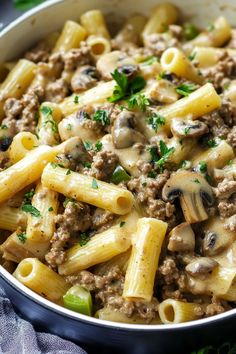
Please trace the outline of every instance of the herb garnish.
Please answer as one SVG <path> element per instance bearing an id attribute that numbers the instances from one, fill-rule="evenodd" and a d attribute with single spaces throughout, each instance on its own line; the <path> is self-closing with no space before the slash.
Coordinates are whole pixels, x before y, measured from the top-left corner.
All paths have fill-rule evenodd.
<path id="1" fill-rule="evenodd" d="M 69 168 L 66 173 L 66 175 L 70 175 L 71 174 L 71 170 Z"/>
<path id="2" fill-rule="evenodd" d="M 26 232 L 23 232 L 18 234 L 17 232 L 17 236 L 21 243 L 22 241 L 23 245 L 25 243 L 27 239 Z"/>
<path id="3" fill-rule="evenodd" d="M 151 65 L 159 61 L 160 59 L 156 56 L 151 56 L 145 59 L 145 60 L 141 62 L 141 64 L 146 65 Z"/>
<path id="4" fill-rule="evenodd" d="M 192 127 L 185 127 L 184 129 L 184 133 L 186 136 L 189 132 L 191 128 Z"/>
<path id="5" fill-rule="evenodd" d="M 165 142 L 161 140 L 159 144 L 160 148 L 161 157 L 156 163 L 156 164 L 162 172 L 164 166 L 168 159 L 170 155 L 174 152 L 175 148 L 173 147 L 168 148 L 168 147 L 165 143 Z"/>
<path id="6" fill-rule="evenodd" d="M 84 144 L 84 146 L 87 151 L 92 150 L 92 143 L 88 141 L 85 141 Z"/>
<path id="7" fill-rule="evenodd" d="M 150 151 L 151 158 L 151 162 L 155 162 L 154 163 L 158 161 L 159 159 L 157 148 L 153 146 L 152 146 L 148 148 L 149 153 Z"/>
<path id="8" fill-rule="evenodd" d="M 126 222 L 125 221 L 121 221 L 120 223 L 120 227 L 123 227 L 124 226 Z"/>
<path id="9" fill-rule="evenodd" d="M 31 8 L 43 2 L 45 0 L 13 0 L 15 7 L 20 10 L 26 10 Z"/>
<path id="10" fill-rule="evenodd" d="M 176 88 L 176 92 L 181 95 L 183 96 L 187 96 L 198 88 L 197 87 L 195 84 L 182 84 L 180 85 Z"/>
<path id="11" fill-rule="evenodd" d="M 134 94 L 140 91 L 145 87 L 146 83 L 145 79 L 141 76 L 137 76 L 132 80 L 130 82 L 125 74 L 121 73 L 116 69 L 112 74 L 112 78 L 116 81 L 117 85 L 116 85 L 112 96 L 108 98 L 108 101 L 113 103 L 118 101 L 122 99 L 127 99 L 129 96 Z"/>
<path id="12" fill-rule="evenodd" d="M 63 204 L 64 209 L 70 201 L 70 203 L 74 203 L 77 201 L 75 199 L 71 198 L 66 198 L 63 203 Z"/>
<path id="13" fill-rule="evenodd" d="M 90 239 L 91 239 L 90 235 L 85 232 L 84 232 L 82 233 L 81 233 L 79 237 L 80 237 L 79 243 L 81 247 L 87 244 Z"/>
<path id="14" fill-rule="evenodd" d="M 34 188 L 32 188 L 29 192 L 25 193 L 24 198 L 24 199 L 23 203 L 26 204 L 31 204 L 31 201 L 33 196 L 35 192 Z"/>
<path id="15" fill-rule="evenodd" d="M 58 133 L 58 129 L 57 124 L 53 118 L 52 115 L 53 111 L 51 107 L 46 106 L 42 106 L 40 110 L 44 115 L 46 119 L 43 123 L 43 126 L 47 126 L 45 125 L 49 124 L 51 125 L 51 129 L 54 133 Z"/>
<path id="16" fill-rule="evenodd" d="M 1 129 L 5 130 L 9 128 L 8 127 L 6 124 L 2 124 L 1 127 Z"/>
<path id="17" fill-rule="evenodd" d="M 146 107 L 150 105 L 150 103 L 148 99 L 145 95 L 140 93 L 135 93 L 137 94 L 134 94 L 129 98 L 127 102 L 128 102 L 128 109 L 138 108 L 142 111 L 144 112 L 146 109 Z"/>
<path id="18" fill-rule="evenodd" d="M 206 29 L 207 29 L 208 32 L 212 32 L 215 28 L 214 24 L 209 24 Z"/>
<path id="19" fill-rule="evenodd" d="M 191 62 L 192 61 L 195 59 L 197 53 L 196 52 L 194 52 L 192 53 L 188 56 L 188 58 Z"/>
<path id="20" fill-rule="evenodd" d="M 160 127 L 160 126 L 165 125 L 165 117 L 164 117 L 160 115 L 155 113 L 155 115 L 154 113 L 151 117 L 150 116 L 148 120 L 148 124 L 152 126 L 152 128 L 156 133 L 157 131 Z"/>
<path id="21" fill-rule="evenodd" d="M 96 180 L 96 179 L 93 178 L 92 183 L 92 185 L 91 185 L 93 189 L 98 189 L 98 184 Z"/>
<path id="22" fill-rule="evenodd" d="M 31 214 L 32 216 L 39 217 L 41 216 L 40 211 L 36 208 L 30 204 L 23 204 L 21 208 L 24 211 Z"/>
<path id="23" fill-rule="evenodd" d="M 79 98 L 80 98 L 77 94 L 74 98 L 74 103 L 77 104 L 79 103 Z"/>
<path id="24" fill-rule="evenodd" d="M 101 141 L 97 141 L 95 144 L 95 151 L 98 152 L 102 150 L 103 145 Z"/>
<path id="25" fill-rule="evenodd" d="M 212 148 L 214 148 L 218 146 L 219 144 L 214 140 L 216 139 L 211 139 L 207 141 L 207 145 Z"/>
<path id="26" fill-rule="evenodd" d="M 192 181 L 195 183 L 200 184 L 199 178 L 198 180 L 197 178 Z"/>
<path id="27" fill-rule="evenodd" d="M 47 106 L 44 106 L 40 108 L 40 110 L 46 117 L 46 118 L 51 115 L 52 115 L 53 111 L 51 107 Z"/>
<path id="28" fill-rule="evenodd" d="M 204 173 L 205 172 L 207 171 L 207 165 L 205 161 L 200 161 L 199 164 L 199 168 L 200 172 Z"/>
<path id="29" fill-rule="evenodd" d="M 86 161 L 83 165 L 85 166 L 83 167 L 90 168 L 91 168 L 91 163 L 87 162 Z"/>
<path id="30" fill-rule="evenodd" d="M 110 124 L 110 122 L 107 111 L 105 110 L 98 109 L 95 113 L 92 118 L 92 120 L 96 121 L 100 123 L 104 126 Z"/>
<path id="31" fill-rule="evenodd" d="M 48 211 L 51 212 L 54 210 L 52 206 L 48 208 Z"/>
<path id="32" fill-rule="evenodd" d="M 195 25 L 187 23 L 187 24 L 184 25 L 183 34 L 186 40 L 191 40 L 195 38 L 199 33 L 199 31 L 198 29 Z"/>

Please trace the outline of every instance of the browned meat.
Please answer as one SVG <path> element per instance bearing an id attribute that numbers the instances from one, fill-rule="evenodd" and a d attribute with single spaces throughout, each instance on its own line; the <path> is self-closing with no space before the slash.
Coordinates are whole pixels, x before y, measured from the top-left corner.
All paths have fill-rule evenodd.
<path id="1" fill-rule="evenodd" d="M 58 227 L 52 238 L 50 251 L 48 253 L 45 257 L 46 261 L 52 268 L 56 268 L 58 265 L 62 264 L 65 260 L 65 247 L 70 238 L 80 231 L 83 232 L 87 230 L 91 225 L 91 219 L 89 206 L 85 204 L 74 202 L 69 201 L 66 206 L 63 214 L 56 216 L 56 222 L 58 225 Z"/>
<path id="2" fill-rule="evenodd" d="M 233 179 L 225 178 L 221 183 L 220 181 L 215 189 L 214 187 L 214 192 L 217 198 L 218 208 L 221 217 L 226 218 L 236 214 L 236 203 L 235 205 L 236 197 L 236 183 Z"/>
<path id="3" fill-rule="evenodd" d="M 234 58 L 228 55 L 227 51 L 226 51 L 222 53 L 222 54 L 219 58 L 218 64 L 214 66 L 214 67 L 207 70 L 203 71 L 203 75 L 206 79 L 208 81 L 212 82 L 212 83 L 216 89 L 223 88 L 225 84 L 226 84 L 230 81 L 226 78 L 229 78 L 235 73 L 236 65 Z"/>
<path id="4" fill-rule="evenodd" d="M 65 65 L 65 71 L 70 72 L 75 70 L 80 66 L 93 63 L 93 61 L 90 48 L 85 42 L 80 43 L 80 48 L 76 49 L 73 49 L 65 53 L 64 52 L 62 57 Z"/>
<path id="5" fill-rule="evenodd" d="M 207 125 L 209 129 L 209 131 L 213 136 L 214 137 L 218 137 L 226 139 L 230 131 L 230 129 L 224 122 L 224 121 L 222 117 L 221 118 L 218 111 L 213 111 L 212 113 L 205 115 L 201 118 Z"/>
<path id="6" fill-rule="evenodd" d="M 226 218 L 231 216 L 235 214 L 236 214 L 236 195 L 234 194 L 230 199 L 222 200 L 219 201 L 218 208 L 220 215 L 222 218 Z"/>
<path id="7" fill-rule="evenodd" d="M 169 177 L 169 172 L 166 170 L 164 173 L 157 175 L 156 179 L 152 178 L 145 177 L 142 175 L 137 178 L 133 178 L 128 184 L 128 189 L 136 194 L 136 198 L 138 202 L 142 205 L 146 214 L 150 217 L 154 217 L 160 219 L 169 223 L 169 228 L 173 227 L 175 223 L 175 209 L 174 205 L 168 202 L 164 202 L 161 198 L 162 189 Z"/>
<path id="8" fill-rule="evenodd" d="M 152 55 L 161 56 L 161 55 L 167 48 L 177 46 L 178 48 L 178 41 L 175 37 L 164 34 L 155 33 L 150 35 L 149 35 L 147 39 L 146 40 L 146 47 L 152 51 Z"/>
<path id="9" fill-rule="evenodd" d="M 62 78 L 48 84 L 46 88 L 46 100 L 49 101 L 57 103 L 61 102 L 69 93 L 69 86 L 67 82 Z"/>
<path id="10" fill-rule="evenodd" d="M 82 91 L 86 90 L 92 87 L 97 83 L 99 75 L 96 69 L 96 67 L 87 65 L 78 68 L 72 78 L 71 83 L 71 87 L 74 92 L 78 93 Z"/>
<path id="11" fill-rule="evenodd" d="M 217 188 L 214 188 L 214 192 L 217 198 L 220 199 L 226 199 L 230 198 L 230 196 L 234 193 L 236 193 L 236 181 L 226 178 L 223 181 L 218 184 Z"/>
<path id="12" fill-rule="evenodd" d="M 106 275 L 101 276 L 95 275 L 87 271 L 81 271 L 78 275 L 74 276 L 70 276 L 66 277 L 67 281 L 72 284 L 79 284 L 88 290 L 94 292 L 95 297 L 99 303 L 103 306 L 108 306 L 119 311 L 130 317 L 135 314 L 136 314 L 147 321 L 147 323 L 156 317 L 158 312 L 158 302 L 154 297 L 151 302 L 148 303 L 144 301 L 131 301 L 125 300 L 122 296 L 123 287 L 124 281 L 124 276 L 118 266 L 114 266 Z"/>
<path id="13" fill-rule="evenodd" d="M 207 306 L 206 309 L 205 314 L 207 317 L 215 315 L 222 313 L 231 307 L 227 306 L 227 308 L 225 308 L 225 302 L 224 302 L 216 297 L 214 295 L 212 298 L 212 303 Z"/>
<path id="14" fill-rule="evenodd" d="M 27 52 L 26 51 L 25 58 L 36 63 L 41 62 L 47 62 L 49 58 L 49 53 L 50 51 L 48 47 L 45 42 L 41 41 L 33 48 Z"/>
<path id="15" fill-rule="evenodd" d="M 93 163 L 92 161 L 91 169 L 88 169 L 86 173 L 87 174 L 96 178 L 100 180 L 109 181 L 110 178 L 114 170 L 118 163 L 118 158 L 116 154 L 112 152 L 108 151 L 104 150 L 106 151 L 101 151 L 96 154 L 93 158 Z"/>
<path id="16" fill-rule="evenodd" d="M 236 126 L 234 126 L 230 131 L 227 136 L 227 142 L 231 145 L 233 149 L 236 149 Z"/>
<path id="17" fill-rule="evenodd" d="M 97 208 L 94 213 L 92 217 L 92 228 L 100 232 L 101 232 L 110 227 L 112 222 L 116 216 L 116 215 L 108 211 L 98 208 Z"/>

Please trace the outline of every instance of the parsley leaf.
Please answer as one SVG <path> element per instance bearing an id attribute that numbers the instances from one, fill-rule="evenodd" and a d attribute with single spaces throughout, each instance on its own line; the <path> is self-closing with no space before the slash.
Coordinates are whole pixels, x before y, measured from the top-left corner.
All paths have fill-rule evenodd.
<path id="1" fill-rule="evenodd" d="M 200 161 L 199 164 L 199 168 L 200 172 L 204 173 L 205 172 L 207 171 L 207 165 L 205 161 Z"/>
<path id="2" fill-rule="evenodd" d="M 151 125 L 152 128 L 156 133 L 157 131 L 158 130 L 160 126 L 165 125 L 165 117 L 164 117 L 160 115 L 155 113 L 155 114 L 152 115 L 148 120 L 148 124 Z"/>
<path id="3" fill-rule="evenodd" d="M 31 214 L 32 216 L 39 217 L 41 216 L 40 211 L 36 208 L 30 204 L 23 204 L 21 208 L 24 211 Z"/>
<path id="4" fill-rule="evenodd" d="M 149 153 L 150 151 L 151 158 L 151 162 L 157 162 L 159 159 L 158 152 L 156 147 L 152 146 L 153 147 L 148 148 Z"/>
<path id="5" fill-rule="evenodd" d="M 42 106 L 40 110 L 44 115 L 46 119 L 43 123 L 43 126 L 47 126 L 45 125 L 49 124 L 51 125 L 51 129 L 54 133 L 58 133 L 58 129 L 57 124 L 53 118 L 52 115 L 53 111 L 51 107 L 47 106 Z"/>
<path id="6" fill-rule="evenodd" d="M 144 112 L 146 109 L 146 107 L 150 105 L 150 103 L 147 97 L 144 95 L 140 93 L 135 93 L 137 94 L 134 94 L 129 98 L 127 102 L 128 102 L 128 109 L 138 108 L 142 111 Z"/>
<path id="7" fill-rule="evenodd" d="M 74 103 L 77 104 L 79 103 L 79 96 L 77 94 L 74 98 Z"/>
<path id="8" fill-rule="evenodd" d="M 121 221 L 120 223 L 120 227 L 123 227 L 124 226 L 126 222 L 125 221 Z"/>
<path id="9" fill-rule="evenodd" d="M 1 127 L 2 130 L 4 130 L 8 129 L 8 126 L 6 124 L 2 124 Z"/>
<path id="10" fill-rule="evenodd" d="M 23 245 L 25 243 L 27 239 L 26 232 L 22 232 L 22 233 L 17 234 L 17 236 L 21 243 L 22 241 Z"/>
<path id="11" fill-rule="evenodd" d="M 51 107 L 47 106 L 42 106 L 40 109 L 41 112 L 47 117 L 51 115 L 52 115 L 53 111 Z"/>
<path id="12" fill-rule="evenodd" d="M 66 198 L 63 203 L 63 207 L 66 208 L 66 207 L 69 202 L 71 203 L 75 203 L 77 201 L 75 199 L 71 198 Z"/>
<path id="13" fill-rule="evenodd" d="M 216 139 L 211 139 L 207 141 L 207 145 L 212 148 L 214 148 L 218 146 L 218 143 L 214 140 Z"/>
<path id="14" fill-rule="evenodd" d="M 97 152 L 101 151 L 101 150 L 103 146 L 102 142 L 101 141 L 97 141 L 95 145 L 95 151 L 97 151 Z"/>
<path id="15" fill-rule="evenodd" d="M 104 126 L 110 124 L 110 122 L 107 111 L 105 110 L 98 109 L 95 113 L 92 118 L 92 120 L 96 121 L 100 123 Z"/>
<path id="16" fill-rule="evenodd" d="M 85 162 L 84 165 L 84 167 L 89 168 L 91 168 L 91 163 L 87 162 Z"/>
<path id="17" fill-rule="evenodd" d="M 156 164 L 162 172 L 164 166 L 168 159 L 170 155 L 174 152 L 175 148 L 173 147 L 168 148 L 168 147 L 165 143 L 165 142 L 161 140 L 159 144 L 160 148 L 161 157 L 156 163 Z"/>
<path id="18" fill-rule="evenodd" d="M 92 150 L 92 143 L 88 141 L 85 141 L 84 144 L 85 148 L 87 151 Z"/>
<path id="19" fill-rule="evenodd" d="M 147 173 L 149 174 L 147 176 L 150 178 L 155 178 L 157 176 L 157 172 L 153 170 Z"/>
<path id="20" fill-rule="evenodd" d="M 99 187 L 98 188 L 98 184 L 96 180 L 96 179 L 93 178 L 92 183 L 92 185 L 91 185 L 93 189 L 98 189 Z"/>
<path id="21" fill-rule="evenodd" d="M 186 25 L 185 23 L 183 30 L 183 34 L 186 40 L 191 40 L 195 38 L 199 33 L 199 31 L 197 27 L 195 25 L 187 23 Z"/>
<path id="22" fill-rule="evenodd" d="M 52 206 L 48 208 L 48 211 L 51 212 L 54 210 Z"/>
<path id="23" fill-rule="evenodd" d="M 114 89 L 113 94 L 112 96 L 108 98 L 109 103 L 110 102 L 116 102 L 122 99 L 128 98 L 131 94 L 135 94 L 141 90 L 145 87 L 146 83 L 145 79 L 141 76 L 136 76 L 133 80 L 129 81 L 127 77 L 124 73 L 120 73 L 117 69 L 111 74 L 113 79 L 115 80 L 117 84 Z"/>
<path id="24" fill-rule="evenodd" d="M 193 180 L 194 183 L 200 184 L 200 183 L 199 179 L 195 178 L 197 179 Z"/>
<path id="25" fill-rule="evenodd" d="M 191 128 L 192 127 L 185 127 L 184 129 L 184 133 L 186 136 L 189 132 Z"/>
<path id="26" fill-rule="evenodd" d="M 187 96 L 198 88 L 197 87 L 195 84 L 182 84 L 180 85 L 176 88 L 176 92 L 181 95 L 183 96 Z"/>
<path id="27" fill-rule="evenodd" d="M 156 56 L 149 56 L 151 57 L 147 57 L 144 61 L 143 60 L 141 64 L 144 65 L 151 65 L 159 61 L 160 59 Z"/>
<path id="28" fill-rule="evenodd" d="M 24 199 L 23 203 L 26 204 L 31 204 L 31 201 L 33 196 L 35 192 L 34 188 L 32 188 L 29 192 L 25 193 L 24 198 Z"/>
<path id="29" fill-rule="evenodd" d="M 188 56 L 188 58 L 191 62 L 192 61 L 195 59 L 197 53 L 196 52 L 194 52 L 192 53 Z"/>
<path id="30" fill-rule="evenodd" d="M 87 244 L 88 242 L 91 238 L 92 237 L 85 232 L 84 232 L 80 234 L 80 238 L 79 243 L 81 247 Z"/>
<path id="31" fill-rule="evenodd" d="M 66 175 L 70 175 L 71 174 L 71 170 L 69 168 L 66 173 Z"/>

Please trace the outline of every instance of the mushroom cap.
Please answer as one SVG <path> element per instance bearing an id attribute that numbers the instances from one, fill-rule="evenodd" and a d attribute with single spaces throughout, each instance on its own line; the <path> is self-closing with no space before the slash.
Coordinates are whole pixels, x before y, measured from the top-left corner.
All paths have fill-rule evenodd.
<path id="1" fill-rule="evenodd" d="M 171 131 L 173 135 L 181 138 L 188 137 L 198 137 L 208 132 L 208 128 L 206 124 L 203 122 L 196 120 L 195 121 L 179 119 L 178 120 L 177 118 L 172 120 L 171 125 Z"/>
<path id="2" fill-rule="evenodd" d="M 173 252 L 177 252 L 194 251 L 195 245 L 195 235 L 192 229 L 190 224 L 189 224 L 185 222 L 178 225 L 172 229 L 169 235 L 168 250 L 169 250 Z"/>
<path id="3" fill-rule="evenodd" d="M 204 208 L 203 201 L 209 205 L 213 205 L 214 199 L 213 190 L 202 175 L 196 172 L 187 171 L 183 170 L 180 170 L 175 173 L 174 172 L 166 183 L 162 191 L 162 196 L 165 201 L 173 201 L 176 197 L 180 197 L 180 201 L 181 205 L 185 218 L 188 223 L 193 223 L 205 220 L 208 218 Z"/>

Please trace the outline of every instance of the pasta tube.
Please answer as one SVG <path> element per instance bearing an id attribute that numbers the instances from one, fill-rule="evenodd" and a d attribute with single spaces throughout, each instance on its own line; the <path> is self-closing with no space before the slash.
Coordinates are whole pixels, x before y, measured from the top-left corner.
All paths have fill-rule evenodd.
<path id="1" fill-rule="evenodd" d="M 56 151 L 51 148 L 47 146 L 42 146 L 35 149 L 30 152 L 22 159 L 15 164 L 0 173 L 0 203 L 8 199 L 24 188 L 28 185 L 34 182 L 39 179 L 42 173 L 43 169 L 48 162 L 53 161 L 56 155 Z"/>
<path id="2" fill-rule="evenodd" d="M 65 24 L 61 34 L 57 41 L 53 50 L 54 54 L 56 52 L 66 52 L 70 50 L 70 49 L 77 48 L 79 47 L 81 42 L 85 39 L 86 35 L 86 30 L 82 26 L 75 22 L 70 20 L 65 22 Z"/>
<path id="3" fill-rule="evenodd" d="M 19 208 L 14 208 L 9 206 L 5 203 L 0 205 L 0 229 L 12 231 L 13 232 L 14 231 L 19 227 L 23 227 L 21 228 L 25 229 L 27 221 L 27 217 L 25 212 L 24 212 Z"/>
<path id="4" fill-rule="evenodd" d="M 198 67 L 201 68 L 208 68 L 208 67 L 216 65 L 218 62 L 221 55 L 226 52 L 231 56 L 235 58 L 236 56 L 236 49 L 224 48 L 204 47 L 197 46 L 193 49 L 192 53 L 194 60 L 198 62 Z"/>
<path id="5" fill-rule="evenodd" d="M 199 74 L 188 58 L 186 56 L 180 49 L 172 47 L 165 50 L 161 57 L 161 65 L 164 71 L 165 71 L 176 74 L 177 76 L 193 81 L 197 83 L 202 83 L 203 79 Z"/>
<path id="6" fill-rule="evenodd" d="M 20 262 L 13 274 L 16 279 L 29 288 L 44 297 L 52 301 L 60 301 L 70 287 L 62 277 L 52 270 L 35 258 L 28 258 Z"/>
<path id="7" fill-rule="evenodd" d="M 91 52 L 95 58 L 95 59 L 99 59 L 102 55 L 109 53 L 111 50 L 111 45 L 110 41 L 106 38 L 102 36 L 93 35 L 88 37 L 86 42 L 91 49 Z"/>
<path id="8" fill-rule="evenodd" d="M 180 323 L 194 320 L 200 318 L 198 317 L 196 309 L 199 307 L 203 307 L 203 305 L 201 305 L 194 303 L 190 303 L 176 300 L 172 299 L 167 299 L 160 303 L 159 308 L 159 314 L 161 321 L 165 324 L 169 324 Z"/>
<path id="9" fill-rule="evenodd" d="M 32 62 L 25 59 L 18 60 L 18 62 L 10 72 L 4 81 L 1 85 L 0 90 L 0 120 L 4 115 L 3 108 L 4 102 L 8 97 L 20 98 L 30 84 L 34 77 L 35 73 L 36 65 Z"/>
<path id="10" fill-rule="evenodd" d="M 38 141 L 37 136 L 29 132 L 20 132 L 14 137 L 8 151 L 10 160 L 12 164 L 13 164 L 19 161 L 26 156 L 26 154 L 35 148 L 38 147 Z"/>
<path id="11" fill-rule="evenodd" d="M 183 118 L 190 117 L 192 119 L 196 119 L 201 116 L 208 113 L 221 106 L 221 101 L 220 97 L 215 90 L 212 84 L 208 83 L 206 84 L 190 94 L 186 97 L 180 99 L 174 103 L 162 108 L 158 112 L 158 114 L 164 117 L 166 123 L 164 127 L 168 129 L 172 118 L 179 117 Z"/>
<path id="12" fill-rule="evenodd" d="M 79 95 L 78 101 L 78 103 L 76 99 L 76 95 L 74 94 L 67 98 L 59 105 L 61 109 L 64 116 L 66 116 L 75 112 L 79 109 L 85 105 L 89 104 L 102 103 L 106 102 L 107 98 L 111 96 L 112 96 L 114 89 L 116 84 L 115 81 L 110 81 L 108 82 L 100 83 L 95 87 L 88 90 Z"/>
<path id="13" fill-rule="evenodd" d="M 86 30 L 89 36 L 90 35 L 100 35 L 108 39 L 110 39 L 110 35 L 107 28 L 104 17 L 101 11 L 99 10 L 91 10 L 86 12 L 82 15 L 80 19 L 81 23 Z"/>
<path id="14" fill-rule="evenodd" d="M 151 15 L 143 30 L 142 35 L 144 41 L 144 43 L 146 38 L 150 35 L 154 33 L 160 33 L 165 31 L 167 26 L 176 22 L 178 17 L 178 13 L 177 9 L 174 5 L 167 3 L 165 4 L 161 4 L 159 5 L 153 10 Z"/>
<path id="15" fill-rule="evenodd" d="M 164 222 L 153 218 L 141 218 L 138 222 L 136 235 L 134 239 L 130 258 L 127 271 L 126 273 L 123 294 L 126 299 L 142 299 L 148 301 L 152 300 L 154 281 L 162 245 L 168 225 Z"/>
<path id="16" fill-rule="evenodd" d="M 123 215 L 127 213 L 131 210 L 134 201 L 132 193 L 124 189 L 108 183 L 96 180 L 94 178 L 70 171 L 53 164 L 48 164 L 44 170 L 42 176 L 42 182 L 43 186 L 63 194 L 68 197 L 105 209 L 117 214 Z"/>
<path id="17" fill-rule="evenodd" d="M 59 141 L 58 126 L 58 124 L 62 118 L 62 113 L 58 105 L 54 103 L 49 102 L 45 102 L 41 105 L 40 109 L 39 118 L 37 129 L 37 133 L 40 145 L 41 144 L 43 144 L 51 146 L 57 145 Z"/>
<path id="18" fill-rule="evenodd" d="M 123 27 L 118 33 L 115 38 L 115 42 L 120 44 L 121 46 L 125 43 L 132 43 L 137 45 L 141 44 L 141 34 L 147 21 L 146 17 L 140 14 L 130 16 Z"/>
<path id="19" fill-rule="evenodd" d="M 32 199 L 32 204 L 39 212 L 41 216 L 35 216 L 31 214 L 28 216 L 28 220 L 26 232 L 27 236 L 27 241 L 30 241 L 40 245 L 41 253 L 45 250 L 45 254 L 48 249 L 50 245 L 50 240 L 54 234 L 55 228 L 55 216 L 57 215 L 58 205 L 58 193 L 51 190 L 42 186 L 43 185 L 39 182 L 35 190 L 35 193 Z"/>
<path id="20" fill-rule="evenodd" d="M 105 231 L 95 235 L 91 239 L 88 243 L 84 246 L 77 245 L 68 250 L 66 254 L 66 262 L 59 266 L 59 274 L 64 275 L 74 274 L 80 270 L 86 269 L 94 265 L 107 261 L 117 255 L 126 251 L 130 247 L 131 243 L 131 238 L 128 232 L 125 232 L 120 225 L 116 225 Z"/>

